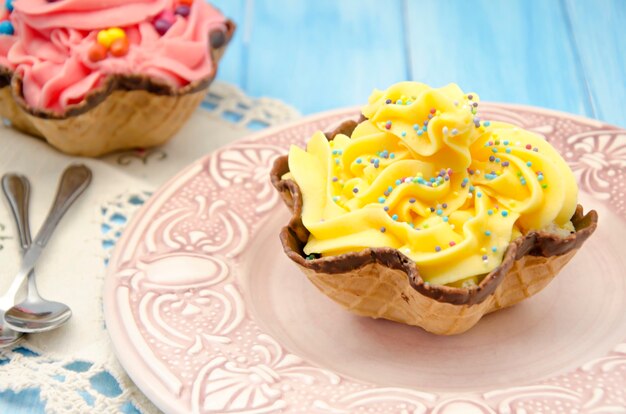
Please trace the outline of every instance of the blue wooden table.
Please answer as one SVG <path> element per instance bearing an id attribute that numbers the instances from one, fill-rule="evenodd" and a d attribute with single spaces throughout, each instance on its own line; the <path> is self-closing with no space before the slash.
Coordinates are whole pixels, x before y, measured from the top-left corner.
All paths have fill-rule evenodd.
<path id="1" fill-rule="evenodd" d="M 626 0 L 302 0 L 218 0 L 213 2 L 227 15 L 238 23 L 239 29 L 220 70 L 219 79 L 239 85 L 248 95 L 280 98 L 306 114 L 333 108 L 364 103 L 373 88 L 385 88 L 392 83 L 403 80 L 414 80 L 437 86 L 456 81 L 464 90 L 478 93 L 482 100 L 528 104 L 583 115 L 626 127 Z"/>

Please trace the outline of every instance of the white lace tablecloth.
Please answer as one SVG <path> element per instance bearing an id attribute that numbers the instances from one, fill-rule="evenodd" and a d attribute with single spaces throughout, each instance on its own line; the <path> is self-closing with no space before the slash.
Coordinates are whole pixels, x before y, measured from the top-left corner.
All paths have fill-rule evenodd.
<path id="1" fill-rule="evenodd" d="M 0 350 L 0 412 L 99 413 L 153 413 L 158 411 L 132 383 L 115 358 L 103 318 L 101 292 L 108 258 L 125 225 L 135 212 L 159 186 L 192 161 L 217 148 L 256 130 L 297 118 L 299 113 L 286 105 L 271 99 L 249 99 L 233 86 L 217 82 L 212 87 L 202 106 L 179 134 L 168 144 L 161 148 L 117 154 L 100 159 L 81 159 L 60 154 L 41 141 L 0 126 L 0 175 L 10 172 L 24 173 L 31 181 L 32 189 L 30 214 L 33 233 L 39 228 L 51 204 L 60 174 L 69 163 L 81 161 L 93 170 L 94 179 L 90 187 L 63 219 L 37 266 L 37 282 L 43 297 L 67 303 L 75 314 L 67 325 L 50 333 L 25 336 L 24 341 L 12 349 Z M 7 204 L 0 201 L 0 293 L 4 293 L 20 263 L 19 241 Z"/>

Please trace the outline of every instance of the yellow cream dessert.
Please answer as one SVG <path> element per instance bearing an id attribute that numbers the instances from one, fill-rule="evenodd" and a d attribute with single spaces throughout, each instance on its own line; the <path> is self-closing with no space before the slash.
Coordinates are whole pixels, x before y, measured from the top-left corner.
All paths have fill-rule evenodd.
<path id="1" fill-rule="evenodd" d="M 360 314 L 391 319 L 420 326 L 437 333 L 456 333 L 468 329 L 485 313 L 514 303 L 542 288 L 570 258 L 595 227 L 595 212 L 584 217 L 577 207 L 577 187 L 574 175 L 557 151 L 541 137 L 510 124 L 480 119 L 478 114 L 479 100 L 477 94 L 466 94 L 454 83 L 437 90 L 420 83 L 402 82 L 384 91 L 374 91 L 362 112 L 364 120 L 329 138 L 320 131 L 310 138 L 306 150 L 293 146 L 287 159 L 278 160 L 273 172 L 273 181 L 297 216 L 282 234 L 284 248 L 319 288 L 340 303 Z M 457 308 L 450 314 L 472 315 L 470 324 L 452 318 L 435 326 L 423 321 L 427 317 L 413 315 L 422 304 L 432 312 L 434 304 L 420 303 L 426 299 Z M 503 301 L 505 282 L 513 267 L 522 297 Z M 525 282 L 518 268 L 525 261 L 540 259 L 552 264 L 542 263 L 542 275 L 537 276 L 538 263 L 532 262 L 533 275 Z M 399 262 L 394 264 L 382 258 L 392 249 Z"/>

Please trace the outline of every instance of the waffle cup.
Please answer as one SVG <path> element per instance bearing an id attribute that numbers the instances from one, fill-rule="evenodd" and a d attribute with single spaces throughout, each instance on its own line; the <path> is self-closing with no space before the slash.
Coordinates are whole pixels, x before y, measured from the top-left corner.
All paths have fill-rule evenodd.
<path id="1" fill-rule="evenodd" d="M 216 75 L 218 63 L 235 31 L 235 24 L 229 19 L 226 23 L 226 32 L 216 31 L 209 34 L 213 66 L 210 76 L 179 89 L 147 76 L 109 76 L 102 86 L 88 94 L 81 103 L 71 106 L 62 114 L 31 108 L 23 99 L 21 78 L 15 74 L 0 68 L 0 117 L 9 120 L 14 128 L 31 135 L 45 139 L 49 144 L 63 152 L 72 155 L 95 157 L 116 151 L 134 148 L 147 148 L 164 144 L 182 127 L 202 101 L 210 84 Z"/>
<path id="2" fill-rule="evenodd" d="M 359 315 L 386 319 L 420 327 L 434 334 L 451 335 L 465 332 L 477 323 L 483 315 L 518 303 L 542 290 L 571 259 L 597 226 L 597 213 L 593 210 L 584 215 L 580 204 L 571 219 L 576 231 L 565 238 L 549 232 L 530 232 L 512 242 L 505 253 L 501 265 L 485 276 L 477 287 L 461 288 L 424 283 L 416 263 L 394 248 L 370 248 L 356 252 L 310 260 L 305 258 L 303 248 L 310 234 L 301 221 L 302 199 L 300 189 L 294 181 L 281 179 L 289 171 L 287 155 L 276 160 L 271 173 L 272 182 L 293 214 L 289 224 L 281 230 L 280 237 L 285 253 L 305 274 L 318 289 L 343 307 Z M 326 134 L 329 139 L 340 133 L 350 135 L 357 122 L 347 120 L 331 133 Z"/>

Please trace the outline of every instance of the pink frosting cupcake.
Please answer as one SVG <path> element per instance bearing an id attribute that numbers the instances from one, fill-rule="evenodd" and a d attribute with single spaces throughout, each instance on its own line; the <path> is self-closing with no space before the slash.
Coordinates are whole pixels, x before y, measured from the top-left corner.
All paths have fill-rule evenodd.
<path id="1" fill-rule="evenodd" d="M 160 145 L 176 133 L 203 99 L 206 90 L 216 74 L 218 62 L 235 29 L 235 25 L 212 6 L 200 0 L 12 0 L 0 13 L 0 116 L 9 119 L 15 128 L 46 139 L 51 145 L 69 154 L 95 156 L 122 149 Z"/>

